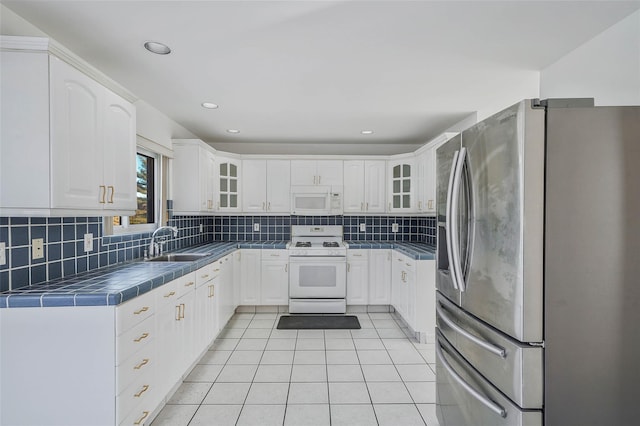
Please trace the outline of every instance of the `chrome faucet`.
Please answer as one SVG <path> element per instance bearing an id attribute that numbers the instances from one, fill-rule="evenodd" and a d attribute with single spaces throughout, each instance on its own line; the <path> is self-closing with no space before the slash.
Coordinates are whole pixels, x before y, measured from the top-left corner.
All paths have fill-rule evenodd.
<path id="1" fill-rule="evenodd" d="M 178 228 L 169 226 L 161 226 L 154 231 L 151 237 L 149 248 L 149 257 L 153 257 L 157 255 L 162 255 L 162 246 L 165 244 L 168 237 L 165 235 L 159 237 L 160 241 L 156 242 L 156 236 L 160 231 L 164 230 L 168 230 L 172 231 L 173 237 L 177 237 L 178 233 Z"/>

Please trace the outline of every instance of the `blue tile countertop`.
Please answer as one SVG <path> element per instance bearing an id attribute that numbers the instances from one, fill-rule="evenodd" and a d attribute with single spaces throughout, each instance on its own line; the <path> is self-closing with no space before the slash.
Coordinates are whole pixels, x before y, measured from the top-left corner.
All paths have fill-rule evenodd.
<path id="1" fill-rule="evenodd" d="M 350 249 L 391 249 L 396 250 L 416 260 L 435 260 L 436 247 L 434 246 L 423 243 L 411 242 L 387 242 L 365 241 L 347 241 L 346 243 Z"/>
<path id="2" fill-rule="evenodd" d="M 233 242 L 217 242 L 183 249 L 178 252 L 187 253 L 205 253 L 209 255 L 192 262 L 149 262 L 141 260 L 132 261 L 109 267 L 96 269 L 89 272 L 50 281 L 46 283 L 11 291 L 0 293 L 0 308 L 29 307 L 90 306 L 118 305 L 213 262 L 239 248 L 272 249 L 285 249 L 287 241 Z"/>

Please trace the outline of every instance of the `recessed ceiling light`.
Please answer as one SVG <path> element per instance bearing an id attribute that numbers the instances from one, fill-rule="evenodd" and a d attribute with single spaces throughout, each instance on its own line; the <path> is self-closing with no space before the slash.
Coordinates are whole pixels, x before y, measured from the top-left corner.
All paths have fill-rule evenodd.
<path id="1" fill-rule="evenodd" d="M 218 107 L 218 105 L 210 102 L 204 102 L 200 105 L 203 107 L 209 109 L 217 109 Z"/>
<path id="2" fill-rule="evenodd" d="M 240 131 L 236 129 L 227 129 L 227 132 L 230 133 L 235 134 L 240 133 Z"/>
<path id="3" fill-rule="evenodd" d="M 370 135 L 374 133 L 372 130 L 363 130 L 362 129 L 361 134 L 366 135 Z"/>
<path id="4" fill-rule="evenodd" d="M 162 43 L 150 41 L 144 43 L 144 47 L 149 51 L 156 54 L 162 55 L 166 55 L 170 53 L 171 53 L 171 49 L 166 45 Z"/>

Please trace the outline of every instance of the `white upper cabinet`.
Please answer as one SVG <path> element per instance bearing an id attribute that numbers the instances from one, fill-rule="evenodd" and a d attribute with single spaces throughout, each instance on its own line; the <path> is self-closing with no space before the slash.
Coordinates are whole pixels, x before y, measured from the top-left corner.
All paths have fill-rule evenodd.
<path id="1" fill-rule="evenodd" d="M 202 142 L 198 140 L 173 140 L 174 157 L 173 162 L 173 190 L 174 214 L 210 214 L 214 212 L 215 203 L 214 194 L 215 181 L 217 177 L 215 160 L 213 151 Z"/>
<path id="2" fill-rule="evenodd" d="M 315 185 L 332 186 L 343 186 L 343 160 L 291 160 L 291 185 L 300 185 L 311 186 Z"/>
<path id="3" fill-rule="evenodd" d="M 241 210 L 240 191 L 241 177 L 241 160 L 222 156 L 218 156 L 216 159 L 217 183 L 217 197 L 216 210 L 223 212 L 237 212 Z"/>
<path id="4" fill-rule="evenodd" d="M 386 186 L 386 160 L 344 160 L 344 213 L 380 213 L 385 212 Z"/>
<path id="5" fill-rule="evenodd" d="M 416 200 L 415 207 L 418 212 L 430 215 L 435 215 L 436 211 L 435 195 L 436 193 L 436 149 L 456 133 L 446 133 L 431 142 L 416 153 L 416 175 L 417 179 L 416 188 Z"/>
<path id="6" fill-rule="evenodd" d="M 289 213 L 290 209 L 290 160 L 270 160 L 250 159 L 248 160 L 243 160 L 242 188 L 243 212 L 249 213 Z"/>
<path id="7" fill-rule="evenodd" d="M 388 161 L 388 172 L 387 176 L 388 188 L 388 196 L 387 200 L 388 208 L 387 212 L 414 212 L 415 183 L 414 168 L 414 161 L 412 157 L 405 159 L 401 159 Z"/>
<path id="8" fill-rule="evenodd" d="M 85 214 L 132 215 L 136 210 L 135 139 L 136 114 L 134 106 L 76 68 L 49 54 L 46 39 L 38 39 L 42 45 L 31 51 L 2 51 L 0 61 L 1 88 L 1 104 L 12 108 L 2 108 L 1 116 L 2 128 L 0 152 L 0 215 L 72 215 Z M 14 38 L 2 38 L 3 44 L 9 39 L 15 44 Z"/>

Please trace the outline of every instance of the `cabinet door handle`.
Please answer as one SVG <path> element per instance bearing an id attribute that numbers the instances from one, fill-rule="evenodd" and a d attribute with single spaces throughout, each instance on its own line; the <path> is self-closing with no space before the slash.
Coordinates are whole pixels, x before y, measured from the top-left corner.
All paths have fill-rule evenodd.
<path id="1" fill-rule="evenodd" d="M 347 263 L 347 272 L 350 272 L 350 263 Z"/>
<path id="2" fill-rule="evenodd" d="M 285 264 L 285 272 L 288 272 L 288 264 Z"/>
<path id="3" fill-rule="evenodd" d="M 389 202 L 388 205 L 388 210 L 391 211 L 391 202 Z"/>
<path id="4" fill-rule="evenodd" d="M 106 186 L 104 185 L 100 185 L 99 187 L 101 191 L 101 194 L 99 203 L 104 204 L 107 202 L 105 201 L 106 195 Z"/>
<path id="5" fill-rule="evenodd" d="M 419 201 L 418 204 L 418 210 L 422 210 L 422 201 Z"/>
<path id="6" fill-rule="evenodd" d="M 321 184 L 321 176 L 318 176 L 318 184 Z"/>
<path id="7" fill-rule="evenodd" d="M 262 204 L 262 210 L 265 211 L 266 210 L 265 207 L 266 203 L 264 201 Z"/>
<path id="8" fill-rule="evenodd" d="M 361 211 L 364 211 L 364 204 L 365 203 L 361 202 Z"/>
<path id="9" fill-rule="evenodd" d="M 370 210 L 369 209 L 369 204 L 367 201 L 365 204 L 366 208 L 366 211 Z"/>
<path id="10" fill-rule="evenodd" d="M 141 336 L 136 339 L 134 339 L 134 342 L 138 343 L 149 336 L 149 333 L 144 332 Z"/>
<path id="11" fill-rule="evenodd" d="M 214 297 L 214 285 L 210 285 L 209 288 L 209 296 L 207 297 L 211 298 Z"/>
<path id="12" fill-rule="evenodd" d="M 176 305 L 176 314 L 175 318 L 178 322 L 179 321 L 181 320 L 181 316 L 180 314 L 181 310 L 180 305 Z"/>
<path id="13" fill-rule="evenodd" d="M 188 287 L 193 285 L 196 284 L 192 281 L 193 282 L 190 282 L 186 284 L 185 283 L 185 287 Z"/>
<path id="14" fill-rule="evenodd" d="M 176 292 L 172 291 L 169 293 L 164 295 L 165 298 L 168 298 L 176 294 L 174 293 Z"/>
<path id="15" fill-rule="evenodd" d="M 143 411 L 143 415 L 136 421 L 134 423 L 135 426 L 142 424 L 145 419 L 147 418 L 150 413 L 149 411 Z"/>
<path id="16" fill-rule="evenodd" d="M 146 306 L 137 311 L 134 311 L 134 315 L 138 315 L 149 310 L 149 307 Z"/>
<path id="17" fill-rule="evenodd" d="M 141 368 L 145 365 L 148 364 L 149 360 L 150 359 L 144 358 L 141 363 L 135 366 L 134 367 L 135 370 L 137 370 Z"/>
<path id="18" fill-rule="evenodd" d="M 138 393 L 134 394 L 134 397 L 138 398 L 139 397 L 145 392 L 149 389 L 149 385 L 146 385 L 146 383 Z"/>
<path id="19" fill-rule="evenodd" d="M 111 192 L 110 191 L 110 195 L 108 203 L 113 204 L 113 200 L 115 191 L 115 187 L 111 185 L 109 185 L 108 188 Z"/>
<path id="20" fill-rule="evenodd" d="M 428 209 L 433 209 L 433 200 L 429 200 L 428 203 Z"/>
<path id="21" fill-rule="evenodd" d="M 271 211 L 270 202 L 268 202 L 267 205 L 267 210 L 270 211 Z"/>
<path id="22" fill-rule="evenodd" d="M 317 176 L 314 175 L 314 177 L 313 181 L 314 185 L 316 184 Z"/>
<path id="23" fill-rule="evenodd" d="M 185 304 L 180 304 L 181 314 L 181 319 L 184 319 L 185 317 Z"/>

